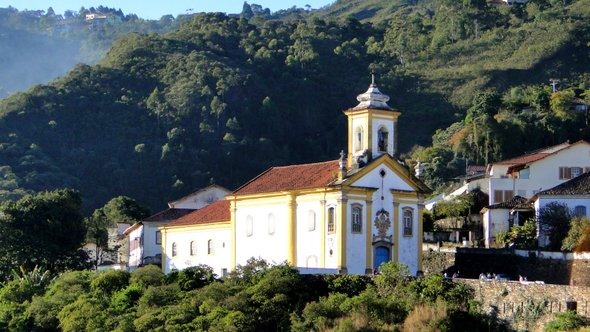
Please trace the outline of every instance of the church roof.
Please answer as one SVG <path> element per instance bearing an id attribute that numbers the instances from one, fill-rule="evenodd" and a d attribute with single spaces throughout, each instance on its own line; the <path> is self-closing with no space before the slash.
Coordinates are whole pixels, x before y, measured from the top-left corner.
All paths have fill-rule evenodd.
<path id="1" fill-rule="evenodd" d="M 372 81 L 372 82 L 367 91 L 365 93 L 357 95 L 357 99 L 360 103 L 352 109 L 354 110 L 373 109 L 377 109 L 394 110 L 387 103 L 391 97 L 380 92 L 377 86 L 374 81 L 374 75 Z"/>
<path id="2" fill-rule="evenodd" d="M 585 173 L 568 181 L 558 185 L 552 188 L 537 193 L 537 197 L 539 195 L 586 195 L 590 194 L 590 173 Z"/>
<path id="3" fill-rule="evenodd" d="M 272 167 L 248 182 L 233 192 L 234 195 L 254 194 L 272 192 L 277 192 L 290 190 L 307 189 L 322 187 L 326 186 L 333 182 L 339 169 L 339 160 L 334 160 L 330 161 L 278 167 Z"/>
<path id="4" fill-rule="evenodd" d="M 191 225 L 204 224 L 228 221 L 230 220 L 230 201 L 222 199 L 212 203 L 201 209 L 192 212 L 168 224 L 166 227 L 185 226 Z"/>

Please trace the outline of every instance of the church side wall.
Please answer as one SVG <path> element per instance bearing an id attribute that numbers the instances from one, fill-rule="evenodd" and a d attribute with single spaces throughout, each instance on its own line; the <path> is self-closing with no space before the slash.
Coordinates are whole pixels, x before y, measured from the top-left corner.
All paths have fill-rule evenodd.
<path id="1" fill-rule="evenodd" d="M 165 236 L 165 259 L 164 272 L 168 273 L 174 270 L 182 270 L 188 267 L 204 264 L 212 267 L 214 271 L 217 275 L 221 276 L 230 270 L 230 261 L 232 246 L 231 247 L 230 224 L 224 224 L 209 226 L 209 225 L 186 227 L 175 229 L 167 229 Z M 191 256 L 191 241 L 196 241 L 196 252 Z M 172 249 L 173 243 L 176 243 L 176 255 L 172 256 Z M 211 241 L 212 249 L 210 253 L 209 246 L 209 241 Z"/>
<path id="2" fill-rule="evenodd" d="M 236 208 L 236 265 L 245 265 L 250 258 L 261 258 L 272 264 L 279 264 L 288 260 L 289 249 L 287 243 L 289 232 L 288 216 L 289 210 L 289 198 L 284 196 L 274 198 L 269 198 L 253 199 L 246 201 L 238 201 Z"/>
<path id="3" fill-rule="evenodd" d="M 297 266 L 309 269 L 314 268 L 325 268 L 325 245 L 326 241 L 325 236 L 325 212 L 321 201 L 321 197 L 312 196 L 298 198 L 297 203 L 297 212 L 296 216 L 297 222 Z M 334 266 L 335 261 L 330 264 Z"/>

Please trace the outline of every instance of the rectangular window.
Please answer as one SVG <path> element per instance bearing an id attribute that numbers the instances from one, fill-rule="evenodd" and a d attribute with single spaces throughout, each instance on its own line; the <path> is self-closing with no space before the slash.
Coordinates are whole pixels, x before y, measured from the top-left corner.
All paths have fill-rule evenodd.
<path id="1" fill-rule="evenodd" d="M 569 167 L 559 167 L 559 179 L 571 179 L 572 177 L 571 168 Z"/>
<path id="2" fill-rule="evenodd" d="M 572 167 L 571 170 L 571 178 L 573 178 L 577 177 L 582 174 L 583 169 L 579 167 Z"/>
<path id="3" fill-rule="evenodd" d="M 159 231 L 156 231 L 155 243 L 159 245 L 162 243 L 161 231 L 157 230 Z"/>
<path id="4" fill-rule="evenodd" d="M 361 233 L 362 231 L 362 208 L 359 206 L 353 206 L 352 209 L 352 213 L 351 228 L 352 233 Z"/>
<path id="5" fill-rule="evenodd" d="M 335 209 L 334 207 L 330 207 L 328 210 L 328 214 L 327 229 L 329 234 L 334 233 L 335 231 Z"/>
<path id="6" fill-rule="evenodd" d="M 403 235 L 406 236 L 412 236 L 413 232 L 413 211 L 409 209 L 407 209 L 403 211 Z"/>
<path id="7" fill-rule="evenodd" d="M 494 198 L 493 202 L 495 203 L 499 203 L 510 200 L 511 199 L 514 197 L 514 192 L 511 190 L 494 190 Z"/>

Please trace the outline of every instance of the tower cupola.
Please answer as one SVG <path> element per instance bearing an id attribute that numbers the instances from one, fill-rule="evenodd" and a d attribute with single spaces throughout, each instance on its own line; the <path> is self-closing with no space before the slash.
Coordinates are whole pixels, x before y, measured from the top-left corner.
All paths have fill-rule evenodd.
<path id="1" fill-rule="evenodd" d="M 348 153 L 347 164 L 348 168 L 355 168 L 362 167 L 374 158 L 387 153 L 393 157 L 397 152 L 397 119 L 401 113 L 387 104 L 390 98 L 388 95 L 382 93 L 378 88 L 373 74 L 371 83 L 367 91 L 357 96 L 359 104 L 353 108 L 344 111 L 348 118 Z"/>

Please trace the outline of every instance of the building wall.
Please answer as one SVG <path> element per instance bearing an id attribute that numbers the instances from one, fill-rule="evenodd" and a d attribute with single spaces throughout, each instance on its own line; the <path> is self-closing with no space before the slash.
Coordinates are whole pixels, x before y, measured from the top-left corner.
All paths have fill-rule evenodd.
<path id="1" fill-rule="evenodd" d="M 484 239 L 486 248 L 492 248 L 496 246 L 496 242 L 495 239 L 498 233 L 504 231 L 509 231 L 509 209 L 488 209 L 483 215 L 483 219 Z"/>
<path id="2" fill-rule="evenodd" d="M 489 204 L 495 203 L 494 196 L 494 190 L 513 190 L 515 195 L 519 195 L 529 198 L 540 191 L 552 188 L 568 180 L 569 179 L 559 179 L 559 167 L 590 167 L 590 159 L 587 158 L 590 154 L 590 145 L 586 144 L 578 144 L 565 149 L 545 158 L 530 164 L 530 174 L 528 179 L 523 179 L 501 178 L 501 176 L 505 176 L 508 166 L 504 165 L 494 165 L 492 174 L 489 180 Z"/>
<path id="3" fill-rule="evenodd" d="M 169 203 L 170 207 L 185 209 L 199 209 L 204 207 L 213 202 L 223 198 L 231 192 L 221 187 L 215 186 L 211 186 L 204 189 L 175 201 Z"/>
<path id="4" fill-rule="evenodd" d="M 231 241 L 231 228 L 229 223 L 218 223 L 207 225 L 199 225 L 187 227 L 176 227 L 163 230 L 163 242 L 165 245 L 163 256 L 164 273 L 168 273 L 173 270 L 181 270 L 193 266 L 204 264 L 213 268 L 214 273 L 221 276 L 230 270 L 232 246 Z M 196 254 L 191 256 L 190 249 L 190 245 L 191 241 L 196 241 Z M 214 252 L 209 254 L 208 250 L 208 241 L 212 241 Z M 177 253 L 173 257 L 172 250 L 173 243 L 177 243 Z"/>
<path id="5" fill-rule="evenodd" d="M 143 231 L 144 227 L 145 226 L 141 225 L 135 229 L 128 234 L 129 242 L 130 242 L 129 249 L 129 256 L 128 267 L 131 269 L 136 269 L 142 263 L 143 257 L 142 242 L 143 244 Z"/>

